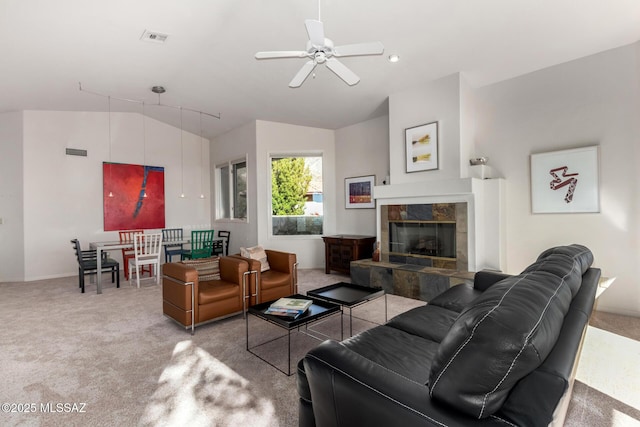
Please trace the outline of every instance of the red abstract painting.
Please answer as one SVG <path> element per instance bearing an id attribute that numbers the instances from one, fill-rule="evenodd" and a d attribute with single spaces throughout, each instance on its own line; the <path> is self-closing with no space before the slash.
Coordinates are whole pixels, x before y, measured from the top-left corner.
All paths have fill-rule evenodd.
<path id="1" fill-rule="evenodd" d="M 103 197 L 104 219 L 104 231 L 128 230 L 133 229 L 160 229 L 165 227 L 164 167 L 160 167 L 103 162 Z"/>

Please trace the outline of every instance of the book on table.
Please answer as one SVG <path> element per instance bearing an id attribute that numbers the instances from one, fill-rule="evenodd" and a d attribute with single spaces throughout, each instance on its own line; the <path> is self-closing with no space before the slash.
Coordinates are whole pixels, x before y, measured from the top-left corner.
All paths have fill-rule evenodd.
<path id="1" fill-rule="evenodd" d="M 281 298 L 270 305 L 270 307 L 264 313 L 268 314 L 281 316 L 295 318 L 304 313 L 312 304 L 312 300 L 307 299 L 285 298 Z"/>

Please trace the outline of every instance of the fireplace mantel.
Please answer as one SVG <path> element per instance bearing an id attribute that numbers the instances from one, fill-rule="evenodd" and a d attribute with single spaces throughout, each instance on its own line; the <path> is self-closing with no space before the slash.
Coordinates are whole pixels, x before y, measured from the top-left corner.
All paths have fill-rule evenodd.
<path id="1" fill-rule="evenodd" d="M 463 178 L 464 179 L 414 182 L 379 186 L 374 186 L 374 198 L 376 199 L 377 239 L 381 240 L 382 227 L 381 220 L 381 207 L 385 205 L 406 204 L 449 203 L 466 203 L 467 207 L 468 229 L 468 267 L 470 271 L 477 271 L 483 269 L 506 271 L 504 212 L 504 178 L 490 179 Z"/>

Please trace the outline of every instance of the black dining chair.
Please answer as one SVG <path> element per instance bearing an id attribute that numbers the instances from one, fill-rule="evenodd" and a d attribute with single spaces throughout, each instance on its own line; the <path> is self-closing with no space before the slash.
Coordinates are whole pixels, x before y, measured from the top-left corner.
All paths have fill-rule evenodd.
<path id="1" fill-rule="evenodd" d="M 180 260 L 183 259 L 185 254 L 190 254 L 190 250 L 185 250 L 183 243 L 172 244 L 168 242 L 175 241 L 183 241 L 183 228 L 172 228 L 170 229 L 162 229 L 162 237 L 165 254 L 165 263 L 171 262 L 174 255 L 180 256 Z"/>
<path id="2" fill-rule="evenodd" d="M 213 248 L 213 255 L 220 256 L 224 255 L 228 256 L 229 243 L 230 237 L 230 231 L 218 230 L 218 237 L 223 238 L 214 241 Z"/>
<path id="3" fill-rule="evenodd" d="M 70 241 L 73 244 L 77 259 L 79 276 L 79 286 L 83 294 L 85 291 L 85 286 L 84 275 L 90 275 L 97 274 L 97 254 L 95 250 L 82 250 L 78 239 L 74 239 Z M 107 257 L 105 252 L 102 252 L 101 267 L 102 272 L 111 272 L 112 283 L 116 282 L 118 288 L 120 287 L 119 266 L 119 262 L 111 258 Z"/>

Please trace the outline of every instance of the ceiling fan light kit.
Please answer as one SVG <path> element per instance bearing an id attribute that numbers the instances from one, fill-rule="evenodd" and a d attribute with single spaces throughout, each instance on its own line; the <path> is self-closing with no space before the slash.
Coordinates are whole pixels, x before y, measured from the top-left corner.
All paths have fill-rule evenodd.
<path id="1" fill-rule="evenodd" d="M 361 43 L 339 46 L 334 46 L 333 41 L 325 37 L 323 23 L 319 20 L 307 19 L 305 23 L 309 39 L 305 51 L 266 51 L 256 53 L 255 58 L 259 60 L 264 59 L 299 58 L 305 58 L 309 59 L 302 67 L 289 83 L 289 87 L 294 88 L 300 87 L 318 64 L 323 64 L 351 87 L 361 81 L 357 75 L 336 58 L 352 56 L 381 55 L 384 51 L 384 45 L 380 42 Z"/>

